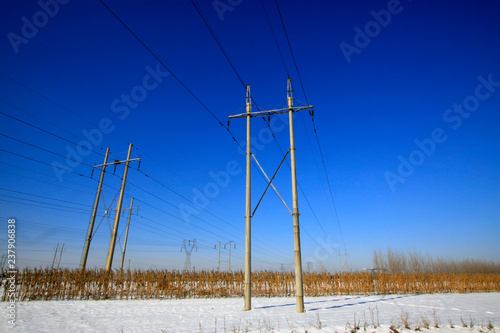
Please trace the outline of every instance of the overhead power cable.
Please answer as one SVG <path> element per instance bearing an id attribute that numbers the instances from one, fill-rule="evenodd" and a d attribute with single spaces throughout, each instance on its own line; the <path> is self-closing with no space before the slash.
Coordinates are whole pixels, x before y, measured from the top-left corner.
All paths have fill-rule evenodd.
<path id="1" fill-rule="evenodd" d="M 290 77 L 289 72 L 280 47 L 278 42 L 273 28 L 266 9 L 264 4 L 263 0 L 261 0 L 261 4 L 263 8 L 265 15 L 271 31 L 281 59 L 288 77 Z"/>
<path id="2" fill-rule="evenodd" d="M 19 122 L 36 129 L 50 135 L 69 143 L 75 145 L 84 149 L 91 152 L 95 153 L 99 155 L 104 156 L 105 155 L 99 152 L 98 152 L 67 139 L 60 136 L 49 131 L 43 129 L 35 125 L 34 125 L 22 120 L 8 114 L 0 111 L 0 115 L 1 114 L 14 120 Z M 19 108 L 1 99 L 0 100 L 0 101 L 14 108 L 19 109 Z"/>
<path id="3" fill-rule="evenodd" d="M 216 36 L 214 32 L 208 23 L 208 22 L 204 16 L 198 5 L 196 0 L 191 0 L 191 2 L 197 11 L 199 15 L 202 19 L 209 31 L 219 47 L 226 59 L 237 76 L 242 85 L 245 86 L 245 84 L 243 80 L 237 71 L 224 48 Z"/>
<path id="4" fill-rule="evenodd" d="M 0 148 L 0 152 L 1 151 L 23 158 L 39 163 L 52 167 L 54 167 L 50 164 L 45 162 L 32 158 L 19 154 L 5 150 Z M 63 168 L 59 166 L 58 167 L 58 168 L 67 172 L 73 173 L 80 176 L 90 178 L 90 176 L 86 176 L 84 175 L 69 169 Z"/>
<path id="5" fill-rule="evenodd" d="M 318 146 L 323 167 L 327 181 L 330 197 L 333 206 L 336 219 L 344 247 L 346 247 L 344 238 L 337 211 L 335 203 L 333 196 L 333 192 L 331 188 L 331 182 L 330 182 L 321 146 L 314 121 L 314 117 L 312 113 L 310 113 L 313 125 L 315 135 Z M 306 103 L 309 104 L 305 90 L 298 67 L 291 44 L 288 35 L 281 12 L 279 6 L 278 2 L 279 1 L 275 0 L 275 2 L 282 25 L 285 35 L 295 67 L 300 83 L 304 96 Z"/>
<path id="6" fill-rule="evenodd" d="M 292 57 L 297 73 L 302 89 L 306 102 L 309 105 L 307 97 L 304 88 L 300 74 L 294 54 L 291 45 L 283 19 L 281 13 L 277 0 L 275 0 L 276 5 L 278 12 L 283 28 L 288 44 Z"/>
<path id="7" fill-rule="evenodd" d="M 34 194 L 18 191 L 10 189 L 2 188 L 0 186 L 0 190 L 17 193 L 41 198 L 46 199 L 62 202 L 78 205 L 91 208 L 93 206 L 76 202 L 59 199 Z"/>
<path id="8" fill-rule="evenodd" d="M 179 83 L 184 88 L 197 100 L 200 105 L 202 105 L 205 110 L 210 113 L 212 117 L 216 119 L 218 123 L 229 131 L 229 130 L 219 119 L 198 97 L 183 81 L 181 81 L 179 77 L 173 73 L 171 69 L 147 46 L 119 17 L 115 14 L 113 10 L 106 5 L 102 0 L 99 0 L 104 7 L 124 26 L 149 53 L 167 70 Z M 232 138 L 236 141 L 234 137 Z"/>
<path id="9" fill-rule="evenodd" d="M 93 166 L 74 159 L 49 150 L 29 143 L 12 137 L 4 134 L 0 133 L 0 135 L 10 139 L 21 143 L 35 148 L 52 154 L 60 157 L 68 159 L 72 161 L 78 162 L 79 164 L 93 168 Z"/>

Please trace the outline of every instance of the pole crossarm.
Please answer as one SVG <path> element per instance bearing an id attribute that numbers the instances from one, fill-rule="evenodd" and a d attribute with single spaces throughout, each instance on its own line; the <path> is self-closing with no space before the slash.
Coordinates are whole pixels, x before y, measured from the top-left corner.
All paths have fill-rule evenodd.
<path id="1" fill-rule="evenodd" d="M 129 162 L 140 161 L 140 158 L 133 158 L 135 159 L 123 160 L 121 161 L 117 160 L 113 162 L 99 165 L 95 165 L 94 168 L 106 166 L 117 165 Z"/>
<path id="2" fill-rule="evenodd" d="M 272 183 L 272 182 L 277 174 L 283 163 L 288 155 L 290 151 L 289 149 L 285 154 L 283 158 L 271 179 L 269 179 L 267 175 L 257 160 L 255 156 L 255 155 L 252 154 L 259 167 L 265 176 L 268 181 L 268 184 L 264 192 L 252 213 L 251 217 L 253 217 L 257 209 L 264 197 L 268 190 L 270 186 L 272 186 L 274 190 L 283 203 L 290 213 L 291 214 L 293 215 L 292 211 L 288 207 L 283 199 L 280 195 L 275 187 Z"/>
<path id="3" fill-rule="evenodd" d="M 262 117 L 280 114 L 289 113 L 291 109 L 293 113 L 294 112 L 297 112 L 306 110 L 313 109 L 313 105 L 308 105 L 310 106 L 300 107 L 285 108 L 279 109 L 269 110 L 252 112 L 250 113 L 250 117 Z M 229 116 L 228 118 L 231 119 L 242 118 L 246 118 L 248 115 L 248 113 L 241 113 L 243 114 L 238 114 Z"/>

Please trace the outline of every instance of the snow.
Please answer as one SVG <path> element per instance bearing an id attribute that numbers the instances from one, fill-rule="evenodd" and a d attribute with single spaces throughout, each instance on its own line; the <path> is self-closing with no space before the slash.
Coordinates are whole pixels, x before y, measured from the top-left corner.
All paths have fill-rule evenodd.
<path id="1" fill-rule="evenodd" d="M 359 320 L 360 332 L 364 332 L 365 321 L 369 332 L 392 333 L 390 325 L 399 325 L 398 331 L 410 332 L 401 325 L 401 315 L 407 312 L 413 333 L 416 325 L 426 316 L 431 324 L 429 329 L 421 328 L 421 332 L 500 332 L 497 327 L 500 323 L 500 293 L 468 294 L 396 295 L 309 297 L 305 298 L 306 313 L 296 313 L 295 298 L 252 298 L 252 311 L 243 311 L 243 298 L 215 299 L 145 300 L 67 301 L 36 301 L 16 303 L 16 326 L 8 323 L 8 302 L 1 303 L 0 332 L 177 332 L 348 332 Z M 462 327 L 461 316 L 468 325 L 473 320 L 474 328 Z M 439 320 L 439 328 L 434 328 L 434 317 Z M 489 321 L 495 326 L 494 331 L 487 328 Z M 377 314 L 380 327 L 374 328 L 377 322 Z M 449 319 L 455 326 L 452 330 Z"/>

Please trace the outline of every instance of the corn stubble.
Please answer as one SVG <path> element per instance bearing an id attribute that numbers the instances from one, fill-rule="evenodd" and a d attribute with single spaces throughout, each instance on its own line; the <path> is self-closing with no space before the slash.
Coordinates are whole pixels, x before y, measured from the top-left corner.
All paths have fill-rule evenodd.
<path id="1" fill-rule="evenodd" d="M 240 297 L 244 296 L 244 275 L 242 271 L 229 272 L 207 271 L 188 272 L 160 270 L 128 270 L 122 274 L 117 271 L 109 273 L 100 269 L 90 269 L 85 271 L 64 269 L 35 268 L 18 271 L 16 278 L 18 301 L 39 300 L 71 300 L 132 299 L 167 299 Z M 393 294 L 463 293 L 480 292 L 500 292 L 500 274 L 482 273 L 393 273 L 383 272 L 379 273 L 357 272 L 336 274 L 328 273 L 304 272 L 304 295 L 309 296 Z M 256 297 L 286 297 L 294 295 L 294 276 L 292 272 L 259 271 L 252 273 L 252 295 Z M 8 287 L 4 279 L 0 286 L 3 291 L 2 301 L 6 300 Z"/>

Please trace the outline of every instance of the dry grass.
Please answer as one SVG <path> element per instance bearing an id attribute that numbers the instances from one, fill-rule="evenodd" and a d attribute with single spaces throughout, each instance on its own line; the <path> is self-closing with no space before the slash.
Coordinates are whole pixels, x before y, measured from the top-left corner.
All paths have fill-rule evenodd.
<path id="1" fill-rule="evenodd" d="M 386 253 L 383 253 L 379 250 L 373 252 L 373 260 L 374 268 L 379 271 L 394 273 L 475 273 L 496 274 L 500 274 L 500 262 L 496 262 L 473 259 L 467 259 L 459 260 L 439 258 L 433 258 L 429 255 L 423 255 L 414 251 L 405 252 L 388 249 Z"/>
<path id="2" fill-rule="evenodd" d="M 242 271 L 232 272 L 202 271 L 196 272 L 188 272 L 157 270 L 129 270 L 122 275 L 115 272 L 108 274 L 103 270 L 88 270 L 84 271 L 64 269 L 35 269 L 19 271 L 16 279 L 18 300 L 58 300 L 79 299 L 88 300 L 113 299 L 165 299 L 242 297 L 244 293 L 244 275 Z M 379 273 L 375 274 L 363 272 L 337 274 L 323 273 L 304 273 L 304 292 L 306 296 L 390 294 L 500 292 L 500 274 L 408 273 Z M 281 297 L 294 296 L 294 273 L 283 273 L 268 271 L 261 271 L 252 273 L 252 294 L 257 297 Z M 2 281 L 3 297 L 4 302 L 6 284 Z M 375 321 L 371 312 L 372 322 Z"/>

